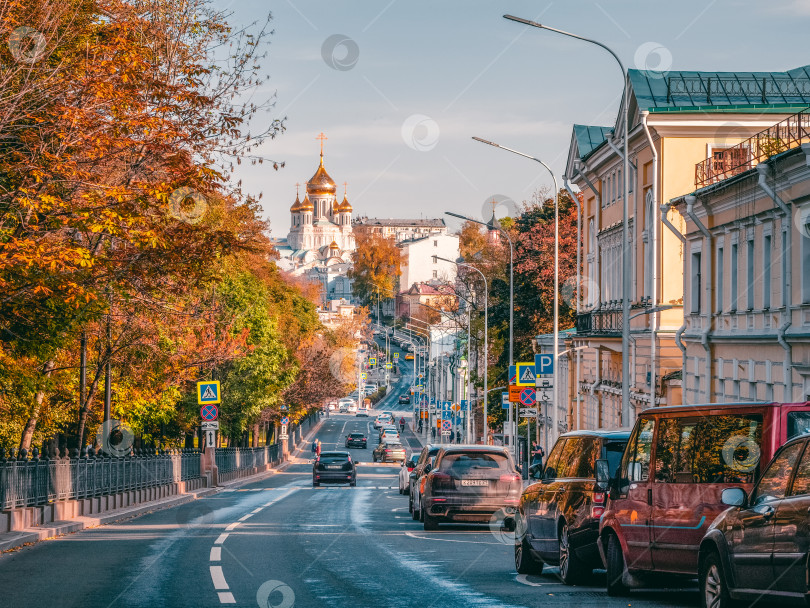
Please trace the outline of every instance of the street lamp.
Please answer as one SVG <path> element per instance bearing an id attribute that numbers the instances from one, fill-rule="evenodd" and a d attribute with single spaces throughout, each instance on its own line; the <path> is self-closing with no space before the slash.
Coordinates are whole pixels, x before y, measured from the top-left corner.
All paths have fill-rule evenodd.
<path id="1" fill-rule="evenodd" d="M 484 304 L 485 320 L 484 343 L 484 390 L 483 411 L 484 443 L 487 444 L 488 435 L 489 431 L 488 426 L 488 403 L 487 399 L 488 373 L 488 284 L 485 275 L 479 269 L 472 265 L 452 260 L 438 256 L 432 256 L 435 258 L 462 267 L 470 268 L 480 274 L 484 282 L 484 294 L 485 300 Z"/>
<path id="2" fill-rule="evenodd" d="M 623 126 L 623 189 L 624 193 L 623 202 L 623 213 L 622 280 L 622 426 L 627 426 L 631 423 L 630 416 L 629 385 L 630 377 L 629 357 L 630 323 L 631 261 L 629 243 L 629 166 L 628 83 L 628 77 L 626 69 L 616 53 L 603 43 L 578 35 L 510 15 L 504 15 L 505 19 L 553 32 L 596 45 L 607 51 L 617 62 L 621 70 L 624 82 L 622 116 Z"/>
<path id="3" fill-rule="evenodd" d="M 508 232 L 503 229 L 497 222 L 495 226 L 499 231 L 503 235 L 507 238 L 510 248 L 510 295 L 509 318 L 509 365 L 514 365 L 513 348 L 514 344 L 513 333 L 513 328 L 514 324 L 513 320 L 514 302 L 513 277 L 514 261 L 514 248 L 512 240 Z M 456 218 L 490 227 L 488 223 L 459 214 L 451 212 L 445 212 L 445 214 Z"/>
<path id="4" fill-rule="evenodd" d="M 556 178 L 549 166 L 541 160 L 532 156 L 481 138 L 473 137 L 474 140 L 496 147 L 539 163 L 547 170 L 553 179 L 554 187 L 554 213 L 555 221 L 554 258 L 554 293 L 553 330 L 553 348 L 554 356 L 552 402 L 553 418 L 558 423 L 558 365 L 557 361 L 559 354 L 559 190 Z"/>

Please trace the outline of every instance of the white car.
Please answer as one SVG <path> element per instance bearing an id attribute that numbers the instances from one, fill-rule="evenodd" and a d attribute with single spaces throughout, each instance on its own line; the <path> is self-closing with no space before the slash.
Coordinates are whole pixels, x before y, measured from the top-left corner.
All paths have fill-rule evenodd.
<path id="1" fill-rule="evenodd" d="M 389 425 L 393 424 L 393 418 L 391 414 L 387 413 L 380 413 L 376 418 L 374 422 L 374 428 L 379 429 L 385 425 Z"/>
<path id="2" fill-rule="evenodd" d="M 347 410 L 349 413 L 353 413 L 357 412 L 358 408 L 357 404 L 353 401 L 349 405 L 348 403 Z"/>
<path id="3" fill-rule="evenodd" d="M 397 441 L 400 439 L 400 435 L 398 431 L 394 429 L 390 428 L 384 428 L 380 434 L 380 442 L 386 442 Z"/>
<path id="4" fill-rule="evenodd" d="M 371 414 L 368 408 L 364 406 L 357 408 L 356 415 L 356 417 L 367 417 Z"/>
<path id="5" fill-rule="evenodd" d="M 353 405 L 356 409 L 356 402 L 354 399 L 348 398 L 343 398 L 338 401 L 338 409 L 341 411 L 348 411 Z"/>
<path id="6" fill-rule="evenodd" d="M 413 470 L 414 463 L 412 460 L 412 455 L 407 457 L 405 462 L 403 462 L 398 475 L 399 481 L 399 493 L 403 495 L 409 494 L 410 488 L 410 475 Z"/>

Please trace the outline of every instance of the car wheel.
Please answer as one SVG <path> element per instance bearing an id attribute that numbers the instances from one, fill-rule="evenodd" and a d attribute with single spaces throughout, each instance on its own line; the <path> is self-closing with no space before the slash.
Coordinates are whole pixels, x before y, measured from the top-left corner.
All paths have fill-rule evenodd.
<path id="1" fill-rule="evenodd" d="M 572 585 L 580 583 L 586 573 L 584 566 L 581 561 L 570 547 L 570 530 L 568 524 L 564 522 L 560 528 L 559 539 L 559 570 L 562 581 L 567 585 Z"/>
<path id="2" fill-rule="evenodd" d="M 424 507 L 425 506 L 420 504 L 419 515 L 419 520 L 420 522 L 424 522 L 424 518 L 425 512 Z"/>
<path id="3" fill-rule="evenodd" d="M 439 524 L 438 518 L 433 516 L 426 512 L 423 516 L 423 526 L 425 531 L 433 531 L 438 530 Z"/>
<path id="4" fill-rule="evenodd" d="M 628 589 L 624 584 L 622 580 L 625 566 L 624 559 L 620 543 L 615 534 L 611 534 L 609 538 L 606 558 L 607 582 L 607 594 L 614 597 L 628 594 Z"/>
<path id="5" fill-rule="evenodd" d="M 710 553 L 703 562 L 700 569 L 699 575 L 701 598 L 701 606 L 704 608 L 728 608 L 732 604 L 727 585 L 723 574 L 719 556 L 715 553 Z"/>
<path id="6" fill-rule="evenodd" d="M 519 574 L 541 574 L 543 569 L 543 562 L 535 559 L 530 553 L 530 546 L 524 534 L 519 537 L 515 535 L 515 565 L 516 569 Z"/>
<path id="7" fill-rule="evenodd" d="M 315 487 L 319 487 L 320 485 L 319 483 L 315 482 L 313 482 L 312 486 Z"/>
<path id="8" fill-rule="evenodd" d="M 373 455 L 373 462 L 375 463 L 377 462 L 377 458 L 376 455 Z"/>
<path id="9" fill-rule="evenodd" d="M 349 485 L 352 487 L 356 487 L 356 480 L 352 480 L 354 481 L 351 481 Z"/>

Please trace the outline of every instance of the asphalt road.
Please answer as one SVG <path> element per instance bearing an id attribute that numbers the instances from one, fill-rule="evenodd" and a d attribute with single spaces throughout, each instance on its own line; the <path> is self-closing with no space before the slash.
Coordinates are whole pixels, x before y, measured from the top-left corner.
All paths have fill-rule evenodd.
<path id="1" fill-rule="evenodd" d="M 253 606 L 345 607 L 372 606 L 468 607 L 535 606 L 697 606 L 697 591 L 636 591 L 629 599 L 607 599 L 602 587 L 602 577 L 595 575 L 590 586 L 573 588 L 562 586 L 550 567 L 542 576 L 518 576 L 514 569 L 512 535 L 483 526 L 453 525 L 428 533 L 407 514 L 407 498 L 397 494 L 397 465 L 371 465 L 371 447 L 351 451 L 359 463 L 357 487 L 311 487 L 310 453 L 303 453 L 286 470 L 265 479 L 182 506 L 148 514 L 126 522 L 76 533 L 0 556 L 0 604 L 5 608 L 53 606 L 66 607 Z M 369 430 L 370 419 L 335 414 L 324 421 L 318 435 L 326 448 L 340 447 L 347 432 Z"/>

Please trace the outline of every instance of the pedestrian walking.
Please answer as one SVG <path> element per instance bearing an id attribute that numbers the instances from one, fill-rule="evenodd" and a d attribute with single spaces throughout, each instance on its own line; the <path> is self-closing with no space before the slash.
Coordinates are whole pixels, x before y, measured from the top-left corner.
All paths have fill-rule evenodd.
<path id="1" fill-rule="evenodd" d="M 532 441 L 532 465 L 537 464 L 543 465 L 542 464 L 545 454 L 543 447 L 539 445 L 536 441 Z"/>
<path id="2" fill-rule="evenodd" d="M 421 418 L 418 423 L 418 432 L 421 434 L 423 430 L 423 424 Z"/>
<path id="3" fill-rule="evenodd" d="M 316 454 L 316 458 L 319 458 L 321 453 L 321 444 L 320 440 L 316 439 L 316 448 L 315 450 Z"/>
<path id="4" fill-rule="evenodd" d="M 436 432 L 436 431 L 435 427 L 432 427 L 431 430 L 432 439 L 435 440 Z"/>
<path id="5" fill-rule="evenodd" d="M 461 435 L 460 430 L 457 429 L 456 434 L 456 443 L 459 444 L 461 443 Z"/>

